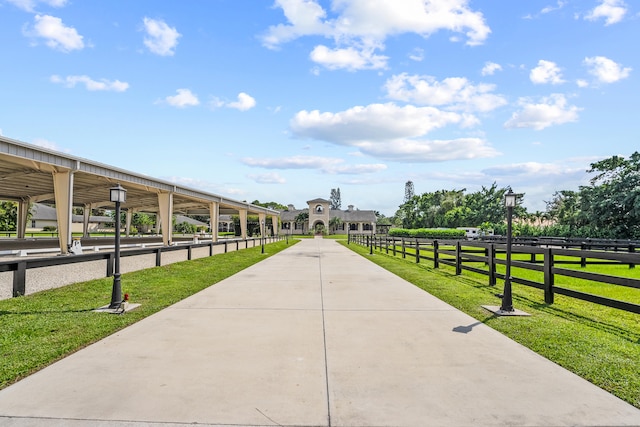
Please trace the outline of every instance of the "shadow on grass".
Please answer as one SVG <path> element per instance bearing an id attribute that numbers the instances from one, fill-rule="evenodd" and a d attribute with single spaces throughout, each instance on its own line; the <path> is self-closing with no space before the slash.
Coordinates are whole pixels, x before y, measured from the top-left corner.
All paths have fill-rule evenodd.
<path id="1" fill-rule="evenodd" d="M 640 334 L 633 331 L 614 324 L 575 313 L 561 308 L 554 304 L 552 305 L 533 300 L 522 296 L 517 296 L 518 300 L 526 301 L 527 305 L 534 309 L 569 321 L 578 323 L 596 330 L 606 332 L 633 343 L 640 343 Z"/>
<path id="2" fill-rule="evenodd" d="M 39 315 L 54 314 L 77 313 L 81 313 L 92 312 L 97 308 L 93 308 L 72 310 L 53 310 L 31 311 L 0 311 L 0 316 L 8 316 L 12 315 L 16 316 L 27 315 Z"/>

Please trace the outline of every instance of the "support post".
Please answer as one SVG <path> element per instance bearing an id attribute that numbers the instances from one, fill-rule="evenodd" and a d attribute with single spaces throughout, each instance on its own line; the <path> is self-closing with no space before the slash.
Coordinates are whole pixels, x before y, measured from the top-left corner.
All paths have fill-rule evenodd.
<path id="1" fill-rule="evenodd" d="M 58 234 L 61 253 L 67 255 L 72 240 L 71 229 L 72 220 L 73 178 L 73 174 L 70 170 L 65 172 L 53 172 L 53 177 L 55 204 L 57 221 L 58 221 Z"/>
<path id="2" fill-rule="evenodd" d="M 554 304 L 554 276 L 553 272 L 554 260 L 552 249 L 546 248 L 544 251 L 544 293 L 545 303 L 550 304 Z"/>
<path id="3" fill-rule="evenodd" d="M 14 298 L 15 297 L 24 296 L 26 292 L 26 261 L 22 261 L 17 264 L 17 266 L 13 276 L 13 290 L 12 294 Z"/>
<path id="4" fill-rule="evenodd" d="M 439 242 L 436 240 L 434 240 L 433 243 L 433 250 L 434 264 L 434 268 L 439 268 L 439 251 L 438 253 L 439 247 Z"/>
<path id="5" fill-rule="evenodd" d="M 496 265 L 495 261 L 496 257 L 496 250 L 495 245 L 493 243 L 489 245 L 487 257 L 488 264 L 489 286 L 495 286 L 497 282 L 496 277 Z"/>

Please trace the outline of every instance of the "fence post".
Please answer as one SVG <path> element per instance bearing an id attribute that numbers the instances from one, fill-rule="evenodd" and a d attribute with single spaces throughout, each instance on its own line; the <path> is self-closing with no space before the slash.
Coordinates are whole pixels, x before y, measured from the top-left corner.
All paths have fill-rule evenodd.
<path id="1" fill-rule="evenodd" d="M 586 267 L 586 259 L 585 257 L 581 257 L 581 267 L 584 268 Z M 581 245 L 581 250 L 586 250 L 586 244 L 583 242 Z"/>
<path id="2" fill-rule="evenodd" d="M 191 245 L 188 245 L 187 251 L 188 253 L 187 252 L 187 257 L 189 261 L 192 259 L 192 249 Z"/>
<path id="3" fill-rule="evenodd" d="M 402 257 L 403 259 L 406 258 L 406 252 L 405 239 L 406 238 L 402 237 L 402 241 L 401 245 L 402 251 Z"/>
<path id="4" fill-rule="evenodd" d="M 551 248 L 546 248 L 544 251 L 544 293 L 545 303 L 550 304 L 554 304 L 554 277 L 553 270 L 554 260 L 553 253 Z"/>
<path id="5" fill-rule="evenodd" d="M 385 236 L 385 242 L 386 254 L 390 253 L 389 252 L 389 240 L 388 236 Z"/>
<path id="6" fill-rule="evenodd" d="M 496 257 L 496 250 L 495 245 L 493 243 L 489 245 L 487 258 L 488 262 L 489 282 L 489 286 L 496 286 L 496 265 L 495 261 Z"/>
<path id="7" fill-rule="evenodd" d="M 227 253 L 228 251 L 228 243 L 226 240 L 224 243 L 224 253 Z"/>
<path id="8" fill-rule="evenodd" d="M 13 297 L 25 296 L 26 290 L 26 261 L 22 261 L 17 263 L 16 269 L 13 276 Z"/>
<path id="9" fill-rule="evenodd" d="M 628 249 L 629 253 L 635 253 L 635 248 L 633 244 L 629 244 L 629 245 Z M 629 268 L 631 269 L 635 268 L 635 264 L 631 263 L 629 263 Z"/>
<path id="10" fill-rule="evenodd" d="M 436 240 L 434 240 L 433 243 L 433 250 L 434 264 L 434 268 L 439 268 L 439 255 L 438 251 L 439 247 L 439 242 Z"/>
<path id="11" fill-rule="evenodd" d="M 459 241 L 456 244 L 456 275 L 461 275 L 462 271 L 461 264 L 462 264 L 461 255 L 461 245 Z"/>
<path id="12" fill-rule="evenodd" d="M 161 266 L 161 256 L 162 248 L 160 247 L 158 247 L 156 251 L 156 266 Z"/>
<path id="13" fill-rule="evenodd" d="M 420 247 L 418 239 L 416 237 L 415 242 L 416 246 L 415 253 L 416 263 L 420 263 Z"/>
<path id="14" fill-rule="evenodd" d="M 397 252 L 396 253 L 397 249 L 396 251 L 395 237 L 392 237 L 393 254 L 394 258 L 395 257 Z"/>

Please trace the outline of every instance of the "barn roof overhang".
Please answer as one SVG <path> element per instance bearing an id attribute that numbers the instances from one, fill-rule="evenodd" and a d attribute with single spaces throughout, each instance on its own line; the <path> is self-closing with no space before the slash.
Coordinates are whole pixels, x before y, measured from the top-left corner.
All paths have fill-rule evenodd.
<path id="1" fill-rule="evenodd" d="M 153 213 L 158 212 L 158 193 L 173 193 L 173 213 L 190 214 L 209 214 L 211 202 L 219 203 L 219 214 L 235 214 L 244 209 L 250 214 L 264 214 L 275 217 L 280 213 L 274 210 L 158 179 L 146 175 L 124 170 L 93 161 L 50 150 L 8 138 L 0 135 L 0 199 L 55 204 L 53 173 L 73 172 L 73 197 L 72 202 L 73 206 L 109 207 L 114 205 L 109 200 L 109 189 L 119 183 L 127 189 L 127 201 L 121 205 L 125 209 Z"/>

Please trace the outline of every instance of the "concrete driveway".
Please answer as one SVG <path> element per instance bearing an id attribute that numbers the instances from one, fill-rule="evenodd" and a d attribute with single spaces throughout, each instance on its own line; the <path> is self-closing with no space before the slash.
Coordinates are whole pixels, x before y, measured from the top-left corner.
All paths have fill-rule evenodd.
<path id="1" fill-rule="evenodd" d="M 0 392 L 0 426 L 18 427 L 85 426 L 181 426 L 185 424 L 220 426 L 640 426 L 639 410 L 529 350 L 331 240 L 308 239 L 130 327 L 76 353 Z"/>

